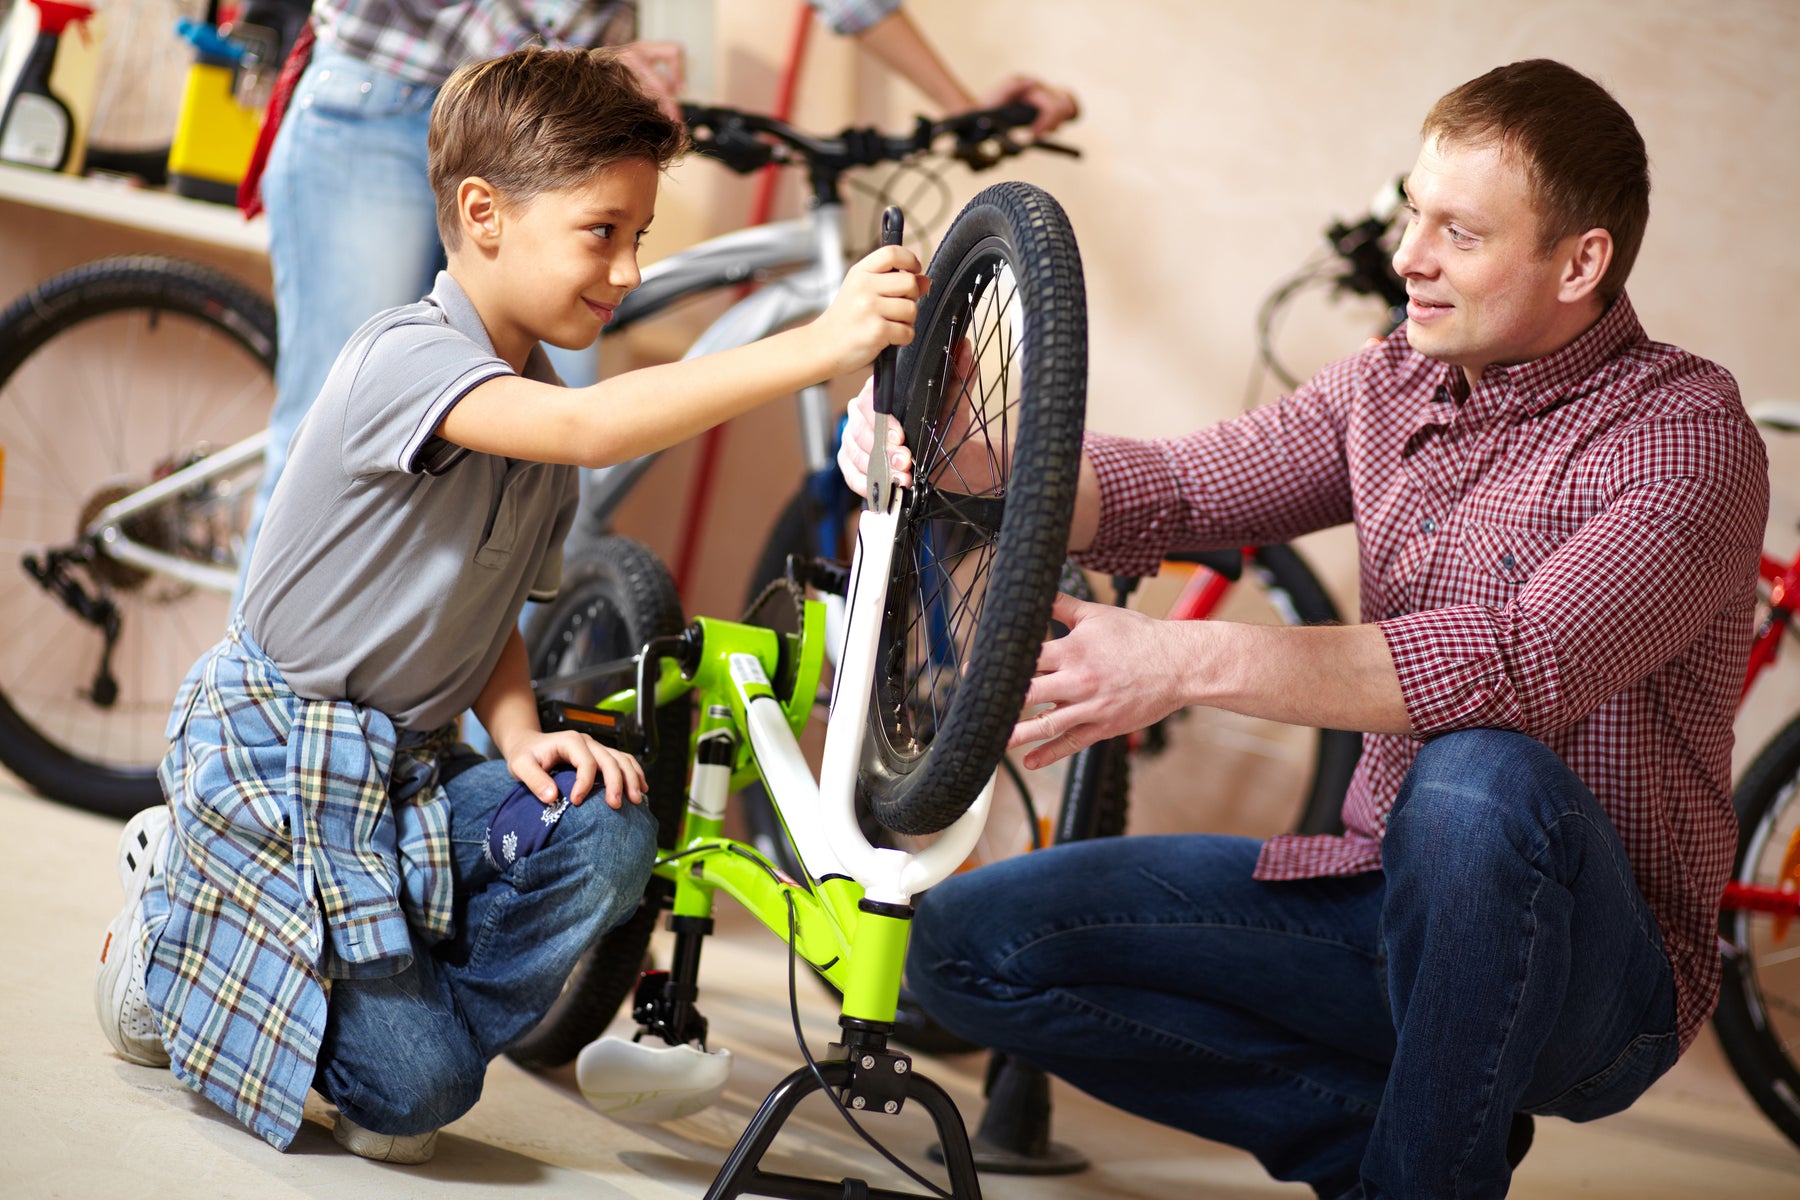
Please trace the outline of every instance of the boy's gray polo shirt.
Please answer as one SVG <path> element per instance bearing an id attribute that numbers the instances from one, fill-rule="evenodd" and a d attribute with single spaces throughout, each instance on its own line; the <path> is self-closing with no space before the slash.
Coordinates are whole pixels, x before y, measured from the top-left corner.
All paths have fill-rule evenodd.
<path id="1" fill-rule="evenodd" d="M 485 685 L 528 595 L 547 599 L 561 583 L 561 545 L 576 512 L 576 468 L 511 460 L 455 447 L 434 434 L 447 412 L 475 386 L 512 370 L 497 357 L 473 303 L 448 273 L 439 273 L 433 292 L 420 302 L 378 314 L 352 335 L 294 438 L 288 462 L 270 502 L 246 582 L 243 610 L 246 626 L 300 697 L 348 700 L 385 712 L 402 728 L 433 729 L 468 708 Z M 523 377 L 560 385 L 541 347 L 532 348 Z"/>

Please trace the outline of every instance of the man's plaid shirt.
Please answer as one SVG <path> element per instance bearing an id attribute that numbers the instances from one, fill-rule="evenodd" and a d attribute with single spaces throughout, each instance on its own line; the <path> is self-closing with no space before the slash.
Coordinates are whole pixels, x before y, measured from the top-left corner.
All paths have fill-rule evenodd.
<path id="1" fill-rule="evenodd" d="M 177 1077 L 275 1145 L 286 1149 L 298 1131 L 324 1028 L 331 979 L 396 975 L 411 964 L 413 932 L 427 945 L 451 933 L 453 893 L 447 797 L 435 779 L 435 758 L 449 743 L 448 731 L 403 746 L 384 714 L 343 701 L 306 701 L 292 694 L 274 665 L 238 626 L 190 671 L 179 692 L 167 731 L 173 745 L 159 772 L 175 818 L 164 882 L 145 893 L 147 990 Z"/>
<path id="2" fill-rule="evenodd" d="M 1255 874 L 1271 881 L 1378 870 L 1387 815 L 1423 738 L 1458 729 L 1495 726 L 1541 739 L 1587 784 L 1614 822 L 1662 934 L 1675 974 L 1684 1047 L 1714 1007 L 1721 966 L 1714 928 L 1737 837 L 1729 790 L 1732 726 L 1753 630 L 1759 555 L 1768 506 L 1767 456 L 1727 371 L 1646 336 L 1624 296 L 1589 330 L 1560 352 L 1514 367 L 1490 367 L 1471 391 L 1462 372 L 1412 351 L 1404 331 L 1329 368 L 1286 400 L 1189 436 L 1153 442 L 1090 435 L 1086 448 L 1100 479 L 1103 517 L 1083 565 L 1134 575 L 1153 573 L 1166 550 L 1273 544 L 1353 520 L 1358 534 L 1362 620 L 1380 623 L 1397 667 L 1414 737 L 1369 734 L 1343 810 L 1345 837 L 1276 837 L 1265 844 Z"/>

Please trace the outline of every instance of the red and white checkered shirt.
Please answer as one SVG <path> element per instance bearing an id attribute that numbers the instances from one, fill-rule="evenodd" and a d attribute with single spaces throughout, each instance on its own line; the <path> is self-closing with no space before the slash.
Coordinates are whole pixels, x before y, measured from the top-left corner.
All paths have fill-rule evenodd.
<path id="1" fill-rule="evenodd" d="M 1768 509 L 1767 456 L 1728 371 L 1646 336 L 1624 296 L 1589 330 L 1557 353 L 1514 367 L 1490 367 L 1471 391 L 1461 371 L 1412 351 L 1404 331 L 1329 368 L 1285 400 L 1189 436 L 1152 442 L 1089 434 L 1086 449 L 1101 481 L 1102 521 L 1082 564 L 1116 573 L 1153 574 L 1165 551 L 1271 544 L 1353 520 L 1358 528 L 1361 615 L 1382 628 L 1396 665 L 1414 736 L 1368 735 L 1343 809 L 1346 836 L 1277 836 L 1264 845 L 1256 878 L 1294 879 L 1378 870 L 1387 815 L 1423 738 L 1475 726 L 1517 730 L 1545 742 L 1584 780 L 1615 824 L 1673 962 L 1684 1048 L 1714 1007 L 1721 967 L 1714 929 L 1737 835 L 1729 794 L 1732 727 L 1754 624 L 1759 549 Z"/>

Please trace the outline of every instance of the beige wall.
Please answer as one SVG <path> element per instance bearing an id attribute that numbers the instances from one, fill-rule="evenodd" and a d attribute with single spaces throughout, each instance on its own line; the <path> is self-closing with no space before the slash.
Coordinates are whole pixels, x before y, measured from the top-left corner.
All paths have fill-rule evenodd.
<path id="1" fill-rule="evenodd" d="M 910 0 L 907 8 L 976 91 L 1011 72 L 1029 70 L 1068 84 L 1082 97 L 1085 116 L 1065 133 L 1086 155 L 1078 162 L 1036 155 L 1009 163 L 1005 173 L 1045 185 L 1067 208 L 1084 252 L 1091 333 L 1090 426 L 1147 436 L 1183 431 L 1239 412 L 1256 368 L 1254 321 L 1263 297 L 1319 248 L 1329 219 L 1361 213 L 1378 184 L 1411 166 L 1422 114 L 1441 93 L 1497 64 L 1536 55 L 1559 58 L 1603 81 L 1636 118 L 1653 159 L 1653 220 L 1629 291 L 1650 334 L 1725 363 L 1750 398 L 1799 395 L 1792 313 L 1800 280 L 1800 116 L 1800 6 L 1785 0 L 1271 0 L 1259 1 Z M 820 36 L 802 95 L 802 114 L 834 127 L 847 69 L 854 76 L 855 118 L 899 125 L 924 102 L 907 87 Z M 1329 300 L 1321 290 L 1298 299 L 1276 340 L 1284 361 L 1304 372 L 1357 346 L 1379 316 L 1370 303 Z M 725 98 L 750 105 L 765 100 L 773 67 L 753 68 L 758 52 L 777 61 L 787 33 L 784 3 L 732 1 L 723 38 L 734 45 L 721 85 Z M 1800 501 L 1800 446 L 1773 446 L 1771 545 L 1792 547 Z M 1347 613 L 1354 611 L 1354 550 L 1347 530 L 1312 537 L 1306 544 Z M 1746 751 L 1800 703 L 1800 686 L 1765 682 L 1739 726 Z M 736 442 L 735 465 L 780 447 L 786 424 L 768 422 Z M 958 203 L 988 180 L 953 174 Z M 679 179 L 716 169 L 696 162 L 680 169 Z M 1255 398 L 1276 394 L 1264 377 Z"/>
<path id="2" fill-rule="evenodd" d="M 1012 162 L 1004 173 L 1044 185 L 1067 207 L 1084 253 L 1091 325 L 1090 425 L 1147 436 L 1182 431 L 1238 412 L 1254 372 L 1254 316 L 1264 295 L 1318 249 L 1328 219 L 1360 213 L 1377 185 L 1411 165 L 1419 119 L 1438 94 L 1498 63 L 1541 54 L 1560 58 L 1602 79 L 1635 116 L 1650 148 L 1654 173 L 1653 221 L 1630 291 L 1651 335 L 1720 360 L 1737 374 L 1747 397 L 1796 396 L 1792 300 L 1800 286 L 1800 73 L 1800 6 L 1785 0 L 1270 0 L 1250 4 L 1180 0 L 911 0 L 908 7 L 962 77 L 979 91 L 1012 71 L 1031 70 L 1075 88 L 1086 113 L 1065 135 L 1086 153 L 1078 163 L 1040 154 Z M 734 427 L 705 543 L 705 568 L 688 589 L 690 611 L 734 612 L 755 550 L 797 470 L 791 415 L 779 405 Z M 798 122 L 825 130 L 853 118 L 901 127 L 922 101 L 862 59 L 853 46 L 816 30 L 799 99 Z M 0 204 L 0 294 L 12 296 L 49 271 L 110 252 L 187 247 Z M 719 100 L 767 105 L 793 22 L 788 0 L 719 0 Z M 665 190 L 650 250 L 661 254 L 743 221 L 750 187 L 697 159 L 678 167 Z M 1377 317 L 1367 305 L 1329 300 L 1320 292 L 1298 300 L 1277 344 L 1290 366 L 1308 370 L 1358 345 Z M 673 554 L 693 453 L 672 452 L 622 516 L 621 526 Z M 1791 546 L 1800 505 L 1800 446 L 1774 448 L 1772 545 Z M 1347 612 L 1354 595 L 1353 548 L 1345 530 L 1306 543 Z M 1800 701 L 1800 688 L 1765 687 L 1739 728 L 1749 746 Z M 679 344 L 679 331 L 649 331 L 610 353 L 615 364 L 661 356 Z M 262 265 L 238 255 L 207 256 L 256 282 L 267 282 Z M 948 175 L 958 204 L 988 179 Z"/>

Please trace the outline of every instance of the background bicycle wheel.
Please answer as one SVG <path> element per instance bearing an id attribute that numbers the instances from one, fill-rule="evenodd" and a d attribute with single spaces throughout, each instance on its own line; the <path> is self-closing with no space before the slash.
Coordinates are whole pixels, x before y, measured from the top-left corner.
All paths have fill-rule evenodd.
<path id="1" fill-rule="evenodd" d="M 1247 717 L 1217 709 L 1193 708 L 1178 711 L 1161 725 L 1162 748 L 1141 736 L 1131 760 L 1131 833 L 1208 832 L 1263 837 L 1290 831 L 1325 832 L 1330 828 L 1320 814 L 1334 814 L 1355 759 L 1351 747 L 1322 741 L 1318 730 Z M 1252 567 L 1227 591 L 1212 619 L 1267 624 L 1308 623 L 1330 618 L 1314 604 L 1304 604 L 1299 612 L 1281 588 L 1294 586 L 1286 577 L 1264 577 Z M 1191 571 L 1175 567 L 1141 583 L 1131 607 L 1156 615 L 1167 612 Z M 1316 774 L 1326 777 L 1321 789 L 1337 798 L 1305 811 Z M 1095 579 L 1096 593 L 1111 594 L 1110 580 Z M 1355 735 L 1335 735 L 1345 742 Z"/>
<path id="2" fill-rule="evenodd" d="M 109 503 L 261 428 L 273 398 L 274 316 L 265 300 L 217 272 L 171 259 L 133 258 L 98 262 L 48 281 L 0 315 L 0 442 L 7 451 L 4 501 L 0 508 L 0 759 L 38 791 L 60 800 L 121 817 L 161 798 L 153 772 L 166 749 L 164 729 L 177 686 L 200 653 L 223 636 L 231 597 L 99 557 L 92 568 L 74 567 L 69 575 L 90 597 L 110 600 L 119 614 L 119 636 L 110 661 L 119 691 L 111 703 L 95 701 L 95 688 L 105 640 L 100 629 L 25 573 L 24 557 L 42 558 L 46 548 L 72 546 L 90 518 Z M 236 545 L 254 488 L 254 470 L 182 497 L 131 528 L 137 540 L 183 557 L 235 569 Z"/>

